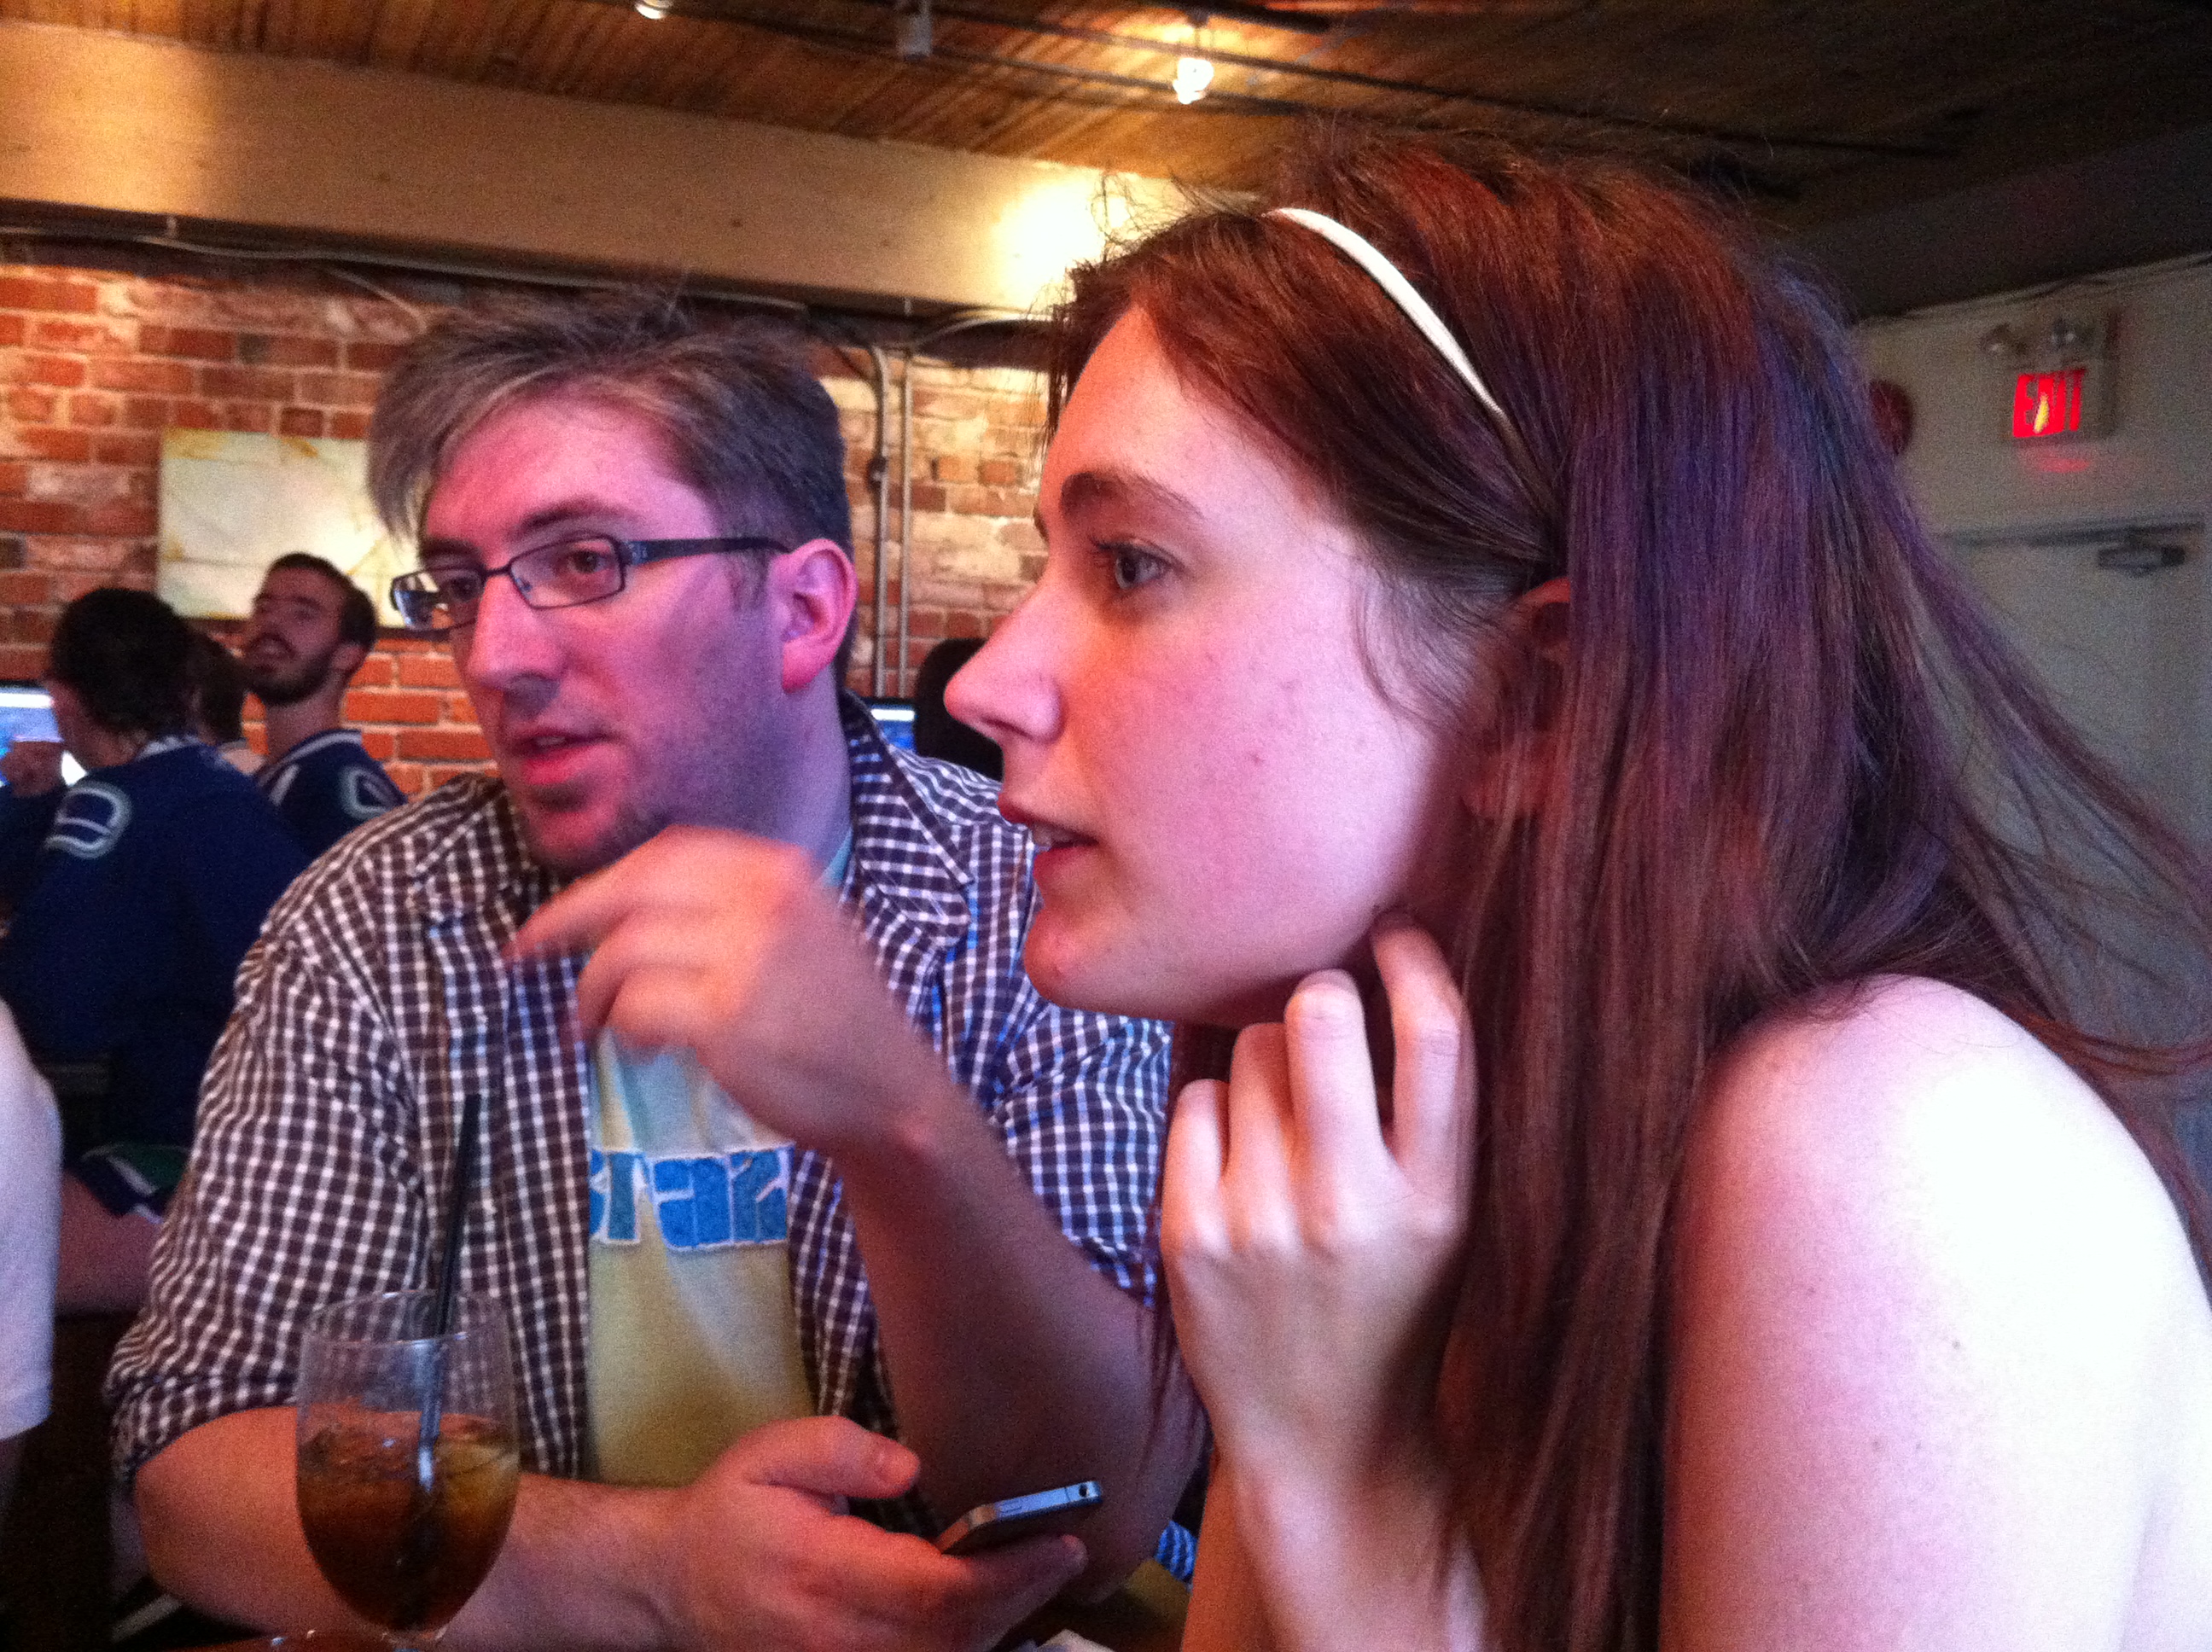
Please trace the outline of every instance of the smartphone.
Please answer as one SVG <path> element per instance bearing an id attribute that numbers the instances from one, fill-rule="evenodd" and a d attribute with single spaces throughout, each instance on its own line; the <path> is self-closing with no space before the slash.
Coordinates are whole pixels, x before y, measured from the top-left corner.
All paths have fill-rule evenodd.
<path id="1" fill-rule="evenodd" d="M 1074 1517 L 1102 1502 L 1103 1493 L 1097 1482 L 1088 1480 L 975 1507 L 945 1528 L 936 1540 L 941 1551 L 952 1555 L 970 1554 L 1032 1536 L 1058 1534 L 1069 1529 Z"/>

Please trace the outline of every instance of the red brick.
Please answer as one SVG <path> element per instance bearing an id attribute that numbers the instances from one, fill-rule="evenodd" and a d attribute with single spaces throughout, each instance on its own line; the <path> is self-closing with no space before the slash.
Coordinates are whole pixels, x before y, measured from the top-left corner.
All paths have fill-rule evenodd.
<path id="1" fill-rule="evenodd" d="M 222 416 L 222 428 L 230 431 L 270 434 L 274 427 L 274 410 L 266 404 L 256 402 L 239 403 L 234 402 L 224 404 Z"/>
<path id="2" fill-rule="evenodd" d="M 955 638 L 977 638 L 986 634 L 985 616 L 971 610 L 955 610 L 947 615 L 945 635 Z"/>
<path id="3" fill-rule="evenodd" d="M 916 606 L 908 612 L 908 636 L 934 641 L 942 638 L 945 634 L 946 614 L 944 610 Z M 890 639 L 892 647 L 896 647 L 896 634 Z"/>
<path id="4" fill-rule="evenodd" d="M 170 407 L 169 423 L 175 428 L 205 430 L 218 430 L 225 428 L 221 413 L 212 404 L 195 399 L 186 399 L 174 402 Z"/>
<path id="5" fill-rule="evenodd" d="M 49 391 L 28 388 L 16 388 L 9 391 L 5 402 L 9 420 L 27 423 L 41 423 L 52 421 L 55 416 L 59 404 L 58 396 Z"/>
<path id="6" fill-rule="evenodd" d="M 56 463 L 85 463 L 92 459 L 92 437 L 81 430 L 33 426 L 19 428 L 0 438 L 0 446 L 14 455 Z"/>
<path id="7" fill-rule="evenodd" d="M 280 367 L 330 367 L 337 366 L 340 349 L 337 342 L 325 337 L 249 333 L 241 335 L 239 341 L 239 359 L 246 364 Z"/>
<path id="8" fill-rule="evenodd" d="M 95 589 L 123 584 L 149 585 L 145 581 L 134 582 L 118 580 L 112 573 L 88 571 L 63 574 L 56 575 L 55 590 L 57 601 L 64 605 Z"/>
<path id="9" fill-rule="evenodd" d="M 102 434 L 93 441 L 93 458 L 100 464 L 134 465 L 151 470 L 158 465 L 160 455 L 159 436 L 135 431 L 128 434 Z"/>
<path id="10" fill-rule="evenodd" d="M 404 760 L 448 762 L 483 762 L 489 757 L 489 747 L 479 731 L 472 729 L 412 728 L 399 732 L 399 756 Z"/>
<path id="11" fill-rule="evenodd" d="M 938 482 L 951 483 L 975 483 L 978 478 L 978 463 L 971 455 L 940 455 L 933 459 L 932 468 L 933 477 Z"/>
<path id="12" fill-rule="evenodd" d="M 380 382 L 377 376 L 370 374 L 308 373 L 300 374 L 297 400 L 331 407 L 366 409 L 373 407 Z"/>
<path id="13" fill-rule="evenodd" d="M 395 680 L 394 662 L 390 657 L 380 653 L 372 653 L 365 659 L 351 680 L 351 687 L 356 689 L 390 688 Z"/>
<path id="14" fill-rule="evenodd" d="M 118 501 L 84 507 L 81 531 L 90 534 L 150 536 L 158 531 L 158 515 L 154 506 Z"/>
<path id="15" fill-rule="evenodd" d="M 52 603 L 52 581 L 46 573 L 29 570 L 0 572 L 0 604 L 25 608 L 42 606 Z"/>
<path id="16" fill-rule="evenodd" d="M 362 732 L 362 745 L 372 757 L 383 763 L 390 763 L 397 755 L 397 735 L 389 731 L 369 729 Z"/>
<path id="17" fill-rule="evenodd" d="M 165 398 L 155 397 L 130 397 L 124 399 L 122 410 L 122 423 L 133 430 L 159 430 L 168 422 L 169 404 Z"/>
<path id="18" fill-rule="evenodd" d="M 144 360 L 96 360 L 92 366 L 92 383 L 99 388 L 119 392 L 175 395 L 188 392 L 193 388 L 193 369 L 184 362 Z"/>
<path id="19" fill-rule="evenodd" d="M 980 480 L 988 486 L 1005 488 L 1018 487 L 1023 480 L 1020 465 L 1015 460 L 1001 458 L 983 459 L 978 466 Z"/>
<path id="20" fill-rule="evenodd" d="M 442 708 L 441 698 L 435 694 L 356 689 L 348 694 L 343 706 L 346 721 L 358 723 L 429 725 L 439 722 Z"/>
<path id="21" fill-rule="evenodd" d="M 320 410 L 286 406 L 278 412 L 277 433 L 286 435 L 309 438 L 320 438 L 325 434 L 326 416 Z"/>
<path id="22" fill-rule="evenodd" d="M 34 680 L 43 674 L 46 664 L 46 650 L 41 647 L 25 646 L 0 647 L 0 678 L 13 680 Z"/>
<path id="23" fill-rule="evenodd" d="M 92 314 L 98 309 L 98 289 L 91 285 L 33 276 L 0 276 L 0 308 Z"/>
<path id="24" fill-rule="evenodd" d="M 345 348 L 344 357 L 346 367 L 356 371 L 381 374 L 388 370 L 396 361 L 404 347 L 396 343 L 364 340 L 349 342 Z"/>
<path id="25" fill-rule="evenodd" d="M 917 512 L 933 513 L 944 511 L 947 507 L 947 490 L 942 486 L 933 483 L 916 483 L 912 489 L 912 508 Z"/>
<path id="26" fill-rule="evenodd" d="M 171 326 L 149 323 L 140 328 L 140 346 L 146 355 L 205 361 L 230 362 L 237 360 L 240 339 L 234 332 L 210 329 Z"/>
<path id="27" fill-rule="evenodd" d="M 119 415 L 119 404 L 114 398 L 95 392 L 79 392 L 72 394 L 69 399 L 69 422 L 73 426 L 86 428 L 105 428 L 115 424 Z"/>
<path id="28" fill-rule="evenodd" d="M 70 533 L 78 531 L 84 515 L 80 507 L 68 503 L 10 500 L 0 501 L 0 531 L 37 533 Z"/>
<path id="29" fill-rule="evenodd" d="M 11 640 L 19 642 L 49 645 L 58 623 L 58 614 L 56 609 L 47 606 L 19 608 L 12 616 L 9 630 Z"/>
<path id="30" fill-rule="evenodd" d="M 81 387 L 87 380 L 87 366 L 83 361 L 67 356 L 26 353 L 16 358 L 15 382 L 71 389 Z"/>
<path id="31" fill-rule="evenodd" d="M 210 365 L 198 369 L 198 386 L 203 395 L 213 398 L 246 398 L 282 403 L 294 399 L 295 374 L 276 369 Z M 301 399 L 316 400 L 319 398 L 307 397 Z"/>
<path id="32" fill-rule="evenodd" d="M 365 440 L 369 433 L 370 420 L 368 414 L 351 411 L 335 411 L 330 416 L 328 434 L 334 438 L 356 440 Z"/>
<path id="33" fill-rule="evenodd" d="M 27 484 L 28 467 L 21 463 L 0 463 L 0 497 L 20 498 L 24 495 Z"/>
<path id="34" fill-rule="evenodd" d="M 986 410 L 983 398 L 974 392 L 918 388 L 915 393 L 914 406 L 917 417 L 960 421 L 982 416 Z"/>
<path id="35" fill-rule="evenodd" d="M 26 322 L 23 317 L 17 315 L 0 314 L 0 348 L 21 346 L 26 337 Z"/>
<path id="36" fill-rule="evenodd" d="M 117 355 L 131 354 L 131 343 L 124 330 L 112 324 L 63 317 L 44 316 L 33 319 L 30 338 L 34 344 L 47 349 L 90 355 Z"/>
<path id="37" fill-rule="evenodd" d="M 408 655 L 397 658 L 398 680 L 403 686 L 457 689 L 461 685 L 458 671 L 449 656 L 439 655 Z"/>

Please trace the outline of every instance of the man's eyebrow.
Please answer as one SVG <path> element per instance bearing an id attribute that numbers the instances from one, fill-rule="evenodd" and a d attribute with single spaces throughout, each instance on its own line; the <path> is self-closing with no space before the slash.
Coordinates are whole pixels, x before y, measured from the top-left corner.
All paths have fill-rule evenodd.
<path id="1" fill-rule="evenodd" d="M 586 495 L 558 501 L 535 510 L 515 525 L 512 538 L 529 538 L 545 530 L 586 520 L 603 520 L 624 515 L 624 508 L 609 501 Z M 424 537 L 418 541 L 419 554 L 425 558 L 432 555 L 482 556 L 481 550 L 471 541 L 453 537 Z"/>
<path id="2" fill-rule="evenodd" d="M 1058 499 L 1061 511 L 1073 513 L 1094 506 L 1130 504 L 1191 516 L 1202 514 L 1195 503 L 1185 495 L 1148 476 L 1122 469 L 1107 468 L 1078 471 L 1062 481 Z"/>

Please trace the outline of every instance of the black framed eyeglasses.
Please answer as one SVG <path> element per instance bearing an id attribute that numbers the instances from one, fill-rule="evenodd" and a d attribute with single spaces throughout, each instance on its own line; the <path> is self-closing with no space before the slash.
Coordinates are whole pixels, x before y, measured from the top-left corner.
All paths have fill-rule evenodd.
<path id="1" fill-rule="evenodd" d="M 390 589 L 393 603 L 410 630 L 439 635 L 472 624 L 490 580 L 507 576 L 526 604 L 540 610 L 580 605 L 612 597 L 625 589 L 628 568 L 646 562 L 716 553 L 785 554 L 790 548 L 778 540 L 750 536 L 633 540 L 595 534 L 572 538 L 520 553 L 498 567 L 485 568 L 459 562 L 422 568 L 395 578 Z"/>

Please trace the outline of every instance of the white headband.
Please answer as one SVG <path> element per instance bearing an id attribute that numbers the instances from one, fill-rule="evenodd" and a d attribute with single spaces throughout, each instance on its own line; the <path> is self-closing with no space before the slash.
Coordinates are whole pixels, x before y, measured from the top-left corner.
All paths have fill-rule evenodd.
<path id="1" fill-rule="evenodd" d="M 1517 442 L 1517 432 L 1443 321 L 1385 254 L 1354 231 L 1330 217 L 1307 209 L 1284 207 L 1273 210 L 1267 215 L 1286 219 L 1322 235 L 1361 266 L 1424 335 L 1511 439 Z"/>

